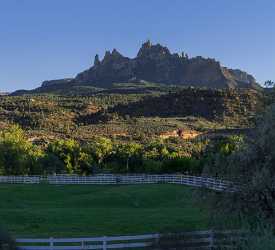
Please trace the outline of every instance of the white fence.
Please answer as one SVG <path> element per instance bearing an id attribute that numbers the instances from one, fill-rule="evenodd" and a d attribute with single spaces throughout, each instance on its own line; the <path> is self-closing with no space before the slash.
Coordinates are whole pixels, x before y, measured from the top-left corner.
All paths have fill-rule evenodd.
<path id="1" fill-rule="evenodd" d="M 39 184 L 41 181 L 41 177 L 39 176 L 0 176 L 0 183 L 18 184 Z"/>
<path id="2" fill-rule="evenodd" d="M 108 185 L 119 185 L 142 184 L 154 184 L 161 183 L 178 184 L 187 185 L 195 187 L 203 187 L 214 190 L 219 191 L 236 191 L 236 186 L 233 186 L 232 182 L 217 179 L 213 178 L 205 177 L 182 175 L 147 175 L 145 174 L 129 175 L 98 174 L 100 175 L 85 176 L 69 175 L 38 176 L 0 176 L 0 183 L 21 184 L 36 184 L 43 183 L 61 185 L 66 185 L 79 184 L 83 185 L 87 184 Z"/>
<path id="3" fill-rule="evenodd" d="M 18 239 L 16 240 L 19 250 L 72 250 L 95 249 L 100 249 L 104 250 L 111 249 L 117 249 L 130 248 L 137 249 L 149 247 L 152 249 L 158 249 L 158 245 L 173 244 L 179 243 L 182 249 L 216 249 L 219 247 L 225 247 L 228 249 L 232 248 L 234 244 L 243 238 L 244 234 L 237 231 L 199 231 L 195 232 L 191 232 L 167 235 L 153 234 L 129 236 L 120 236 L 84 238 L 62 238 L 34 239 Z"/>

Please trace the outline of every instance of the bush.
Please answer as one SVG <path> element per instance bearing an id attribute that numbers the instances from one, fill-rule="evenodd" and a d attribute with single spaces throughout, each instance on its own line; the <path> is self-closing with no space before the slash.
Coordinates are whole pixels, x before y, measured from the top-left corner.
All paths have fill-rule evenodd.
<path id="1" fill-rule="evenodd" d="M 240 240 L 237 245 L 238 245 L 239 249 L 244 250 L 273 250 L 275 245 L 275 238 L 274 231 L 272 226 L 267 224 L 263 225 L 262 223 L 258 223 L 257 226 L 252 229 L 251 229 L 245 234 L 246 236 L 245 238 Z"/>
<path id="2" fill-rule="evenodd" d="M 216 171 L 218 175 L 225 179 L 231 180 L 238 185 L 238 191 L 230 193 L 228 192 L 213 194 L 213 199 L 207 198 L 215 214 L 224 213 L 227 217 L 234 215 L 253 218 L 248 221 L 253 227 L 257 220 L 265 224 L 271 223 L 275 229 L 275 188 L 274 184 L 275 174 L 275 153 L 274 149 L 275 141 L 275 105 L 272 105 L 267 111 L 258 123 L 253 136 L 245 143 L 241 143 L 240 146 L 236 147 L 232 153 L 227 155 L 221 159 L 221 158 L 214 159 L 213 167 L 212 171 Z"/>
<path id="3" fill-rule="evenodd" d="M 202 170 L 204 171 L 206 175 L 211 176 L 218 176 L 216 175 L 222 176 L 226 175 L 228 169 L 226 164 L 227 160 L 230 156 L 236 152 L 240 151 L 244 146 L 245 144 L 244 138 L 243 136 L 233 135 L 235 136 L 231 136 L 224 138 L 222 138 L 217 141 L 213 141 L 212 143 L 209 143 L 204 153 L 201 162 L 206 167 Z"/>
<path id="4" fill-rule="evenodd" d="M 245 250 L 274 250 L 275 242 L 275 238 L 274 234 L 270 233 L 266 233 L 268 234 L 264 234 L 256 235 L 254 234 L 248 237 L 248 239 L 244 242 L 240 243 L 240 249 Z"/>

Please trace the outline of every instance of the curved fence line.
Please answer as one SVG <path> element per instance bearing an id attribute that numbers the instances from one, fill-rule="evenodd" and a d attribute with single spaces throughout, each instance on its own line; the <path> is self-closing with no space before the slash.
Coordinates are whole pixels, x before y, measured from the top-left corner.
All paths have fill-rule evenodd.
<path id="1" fill-rule="evenodd" d="M 0 176 L 0 183 L 19 184 L 41 184 L 41 183 L 57 185 L 72 185 L 76 184 L 81 185 L 111 185 L 154 184 L 166 183 L 171 184 L 178 184 L 191 186 L 196 187 L 202 187 L 218 191 L 228 191 L 232 192 L 237 190 L 233 183 L 229 181 L 221 180 L 215 178 L 195 176 L 173 174 L 161 175 L 149 175 L 145 174 L 127 175 L 101 174 L 89 176 L 65 175 L 60 175 L 38 176 Z"/>

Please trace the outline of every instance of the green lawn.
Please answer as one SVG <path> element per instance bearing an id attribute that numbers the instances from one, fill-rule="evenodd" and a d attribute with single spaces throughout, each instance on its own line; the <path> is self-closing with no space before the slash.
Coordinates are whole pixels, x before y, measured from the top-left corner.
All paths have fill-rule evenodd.
<path id="1" fill-rule="evenodd" d="M 8 228 L 14 235 L 22 237 L 37 236 L 50 237 L 48 236 L 60 237 L 91 236 L 133 234 L 139 234 L 169 230 L 196 230 L 208 228 L 208 216 L 207 212 L 198 206 L 192 196 L 192 188 L 183 186 L 158 184 L 153 185 L 111 186 L 75 185 L 65 186 L 43 185 L 0 185 L 0 223 Z"/>

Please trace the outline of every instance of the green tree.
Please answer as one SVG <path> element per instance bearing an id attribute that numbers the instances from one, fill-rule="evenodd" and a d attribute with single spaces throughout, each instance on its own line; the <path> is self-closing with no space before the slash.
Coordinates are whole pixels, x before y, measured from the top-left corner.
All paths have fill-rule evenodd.
<path id="1" fill-rule="evenodd" d="M 64 162 L 54 153 L 50 152 L 47 152 L 41 159 L 40 163 L 42 166 L 42 170 L 41 172 L 46 175 L 47 174 L 51 174 L 60 173 L 65 170 Z"/>
<path id="2" fill-rule="evenodd" d="M 32 145 L 32 143 L 28 142 L 22 129 L 18 126 L 12 126 L 12 127 L 0 133 L 0 170 L 1 174 L 12 175 L 22 175 L 31 174 L 35 169 L 38 158 L 41 156 L 42 152 Z"/>
<path id="3" fill-rule="evenodd" d="M 146 146 L 145 145 L 144 153 L 144 157 L 148 159 L 162 160 L 167 157 L 168 157 L 169 153 L 169 152 L 166 146 L 162 141 L 157 140 L 150 143 Z"/>
<path id="4" fill-rule="evenodd" d="M 226 175 L 228 166 L 228 165 L 224 163 L 226 162 L 229 156 L 236 152 L 240 151 L 245 145 L 244 137 L 241 135 L 233 135 L 213 142 L 209 144 L 208 145 L 205 151 L 203 160 L 205 165 L 204 172 L 208 175 L 217 176 L 222 176 Z"/>
<path id="5" fill-rule="evenodd" d="M 47 152 L 48 156 L 45 160 L 45 163 L 49 162 L 49 159 L 53 159 L 55 170 L 58 174 L 59 173 L 65 172 L 69 174 L 75 173 L 84 174 L 92 172 L 92 157 L 80 147 L 79 143 L 74 140 L 70 139 L 68 140 L 59 140 L 52 143 L 48 145 Z M 59 162 L 55 157 L 57 157 L 63 164 L 64 169 L 61 169 L 62 165 Z"/>
<path id="6" fill-rule="evenodd" d="M 129 142 L 131 143 L 122 144 L 118 145 L 117 152 L 118 156 L 125 160 L 126 162 L 126 170 L 128 173 L 129 169 L 129 160 L 133 157 L 139 155 L 141 153 L 142 147 L 141 145 L 133 142 Z"/>
<path id="7" fill-rule="evenodd" d="M 259 222 L 271 223 L 274 230 L 275 226 L 275 188 L 274 184 L 275 176 L 275 153 L 274 149 L 275 141 L 275 105 L 271 105 L 258 123 L 254 136 L 249 139 L 246 143 L 239 147 L 221 161 L 215 162 L 215 171 L 217 171 L 222 178 L 232 180 L 235 185 L 238 185 L 238 191 L 231 193 L 226 192 L 217 194 L 213 194 L 213 199 L 209 199 L 213 205 L 212 207 L 216 214 L 220 211 L 222 211 L 228 215 L 234 213 L 242 217 L 249 217 L 249 222 L 254 226 Z"/>
<path id="8" fill-rule="evenodd" d="M 113 149 L 113 144 L 111 140 L 103 137 L 100 137 L 98 138 L 87 146 L 87 151 L 91 154 L 98 164 L 101 164 L 104 160 L 107 157 L 112 153 Z"/>

